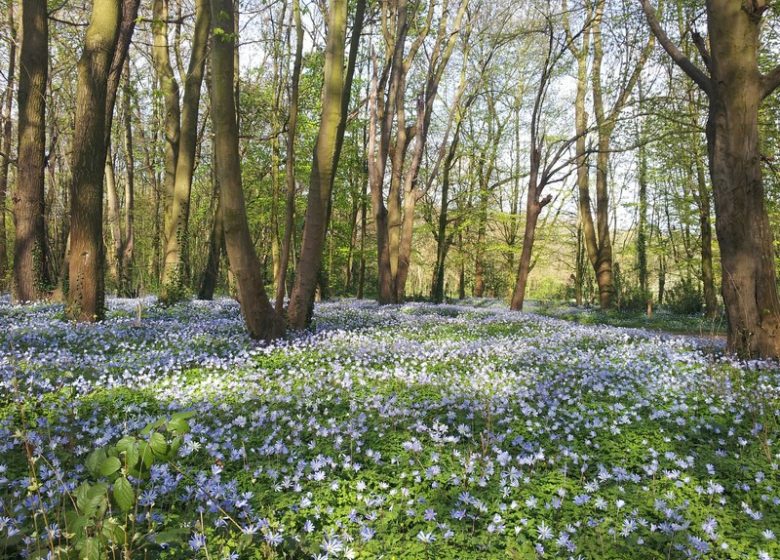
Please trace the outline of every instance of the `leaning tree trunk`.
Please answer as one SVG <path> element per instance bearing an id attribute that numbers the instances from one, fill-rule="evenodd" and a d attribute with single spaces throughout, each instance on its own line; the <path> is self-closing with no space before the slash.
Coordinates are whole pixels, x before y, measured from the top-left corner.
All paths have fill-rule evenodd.
<path id="1" fill-rule="evenodd" d="M 211 58 L 213 83 L 211 93 L 212 118 L 215 138 L 215 160 L 220 190 L 220 200 L 225 238 L 230 268 L 236 280 L 240 305 L 250 335 L 254 338 L 269 341 L 284 335 L 284 325 L 275 313 L 264 288 L 261 265 L 254 248 L 248 224 L 241 178 L 238 144 L 238 129 L 234 82 L 234 67 L 233 60 L 237 39 L 234 33 L 234 8 L 232 0 L 211 0 L 212 22 L 212 41 Z"/>
<path id="2" fill-rule="evenodd" d="M 94 109 L 106 107 L 108 77 L 119 30 L 121 13 L 119 0 L 95 0 L 90 23 L 85 37 L 85 47 L 78 65 L 78 82 L 74 131 L 71 194 L 71 208 L 69 280 L 66 313 L 70 319 L 80 321 L 95 321 L 103 318 L 105 297 L 104 278 L 104 257 L 102 223 L 104 170 L 107 148 L 105 131 L 107 111 Z"/>
<path id="3" fill-rule="evenodd" d="M 13 197 L 15 232 L 13 282 L 13 296 L 15 301 L 34 301 L 46 297 L 48 286 L 44 213 L 45 201 L 44 195 L 45 149 L 46 88 L 48 72 L 48 25 L 47 4 L 45 0 L 31 0 L 22 3 L 22 39 L 20 57 L 20 78 L 18 98 L 19 117 L 18 122 L 18 159 L 17 186 Z"/>

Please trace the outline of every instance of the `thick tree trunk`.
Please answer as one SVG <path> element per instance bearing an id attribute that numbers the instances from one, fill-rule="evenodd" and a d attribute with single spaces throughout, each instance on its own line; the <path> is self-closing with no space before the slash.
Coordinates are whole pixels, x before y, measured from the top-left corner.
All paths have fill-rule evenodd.
<path id="1" fill-rule="evenodd" d="M 80 321 L 95 321 L 103 318 L 105 297 L 102 207 L 104 174 L 107 147 L 105 131 L 107 111 L 94 109 L 106 107 L 107 84 L 120 24 L 121 13 L 119 0 L 94 0 L 91 20 L 86 34 L 85 47 L 78 65 L 78 83 L 74 132 L 71 197 L 71 253 L 69 267 L 69 285 L 66 312 L 70 319 Z"/>
<path id="2" fill-rule="evenodd" d="M 725 39 L 713 45 L 713 65 L 717 60 L 718 75 L 729 76 L 729 80 L 714 80 L 707 126 L 708 151 L 717 218 L 716 227 L 721 254 L 723 275 L 722 293 L 729 325 L 728 344 L 730 349 L 746 356 L 780 357 L 780 309 L 775 274 L 773 240 L 765 204 L 758 136 L 758 109 L 762 99 L 760 83 L 755 72 L 757 47 L 748 49 L 736 48 L 740 41 L 757 44 L 758 29 L 738 5 L 733 8 L 717 1 L 719 10 L 709 9 L 711 34 L 719 33 Z"/>
<path id="3" fill-rule="evenodd" d="M 17 52 L 16 43 L 15 0 L 9 0 L 7 17 L 10 40 L 8 57 L 7 80 L 7 85 L 2 101 L 2 140 L 0 145 L 2 150 L 2 163 L 0 163 L 0 289 L 4 287 L 7 273 L 8 259 L 6 212 L 9 170 L 11 158 L 11 151 L 13 124 L 11 117 L 12 113 L 15 82 L 16 76 L 16 62 Z"/>
<path id="4" fill-rule="evenodd" d="M 210 15 L 209 0 L 198 0 L 196 4 L 195 26 L 190 59 L 184 87 L 184 96 L 180 112 L 181 118 L 175 163 L 175 171 L 172 197 L 165 222 L 166 228 L 162 288 L 160 298 L 163 302 L 170 303 L 183 299 L 186 295 L 187 289 L 188 228 L 191 190 L 196 157 L 198 132 L 198 118 L 210 24 Z"/>
<path id="5" fill-rule="evenodd" d="M 22 4 L 22 39 L 20 57 L 20 78 L 18 100 L 19 113 L 17 186 L 13 197 L 15 233 L 13 291 L 14 300 L 19 302 L 39 300 L 46 297 L 48 290 L 44 212 L 44 202 L 46 91 L 48 68 L 48 24 L 47 5 L 45 0 L 31 0 Z"/>
<path id="6" fill-rule="evenodd" d="M 234 33 L 234 8 L 232 0 L 211 0 L 212 22 L 212 42 L 211 57 L 213 82 L 211 106 L 216 149 L 215 160 L 220 188 L 220 203 L 229 263 L 236 280 L 240 305 L 250 335 L 254 338 L 269 341 L 284 335 L 284 324 L 275 313 L 265 291 L 260 263 L 254 248 L 249 229 L 242 186 L 238 146 L 238 126 L 236 115 L 233 57 L 237 39 Z"/>

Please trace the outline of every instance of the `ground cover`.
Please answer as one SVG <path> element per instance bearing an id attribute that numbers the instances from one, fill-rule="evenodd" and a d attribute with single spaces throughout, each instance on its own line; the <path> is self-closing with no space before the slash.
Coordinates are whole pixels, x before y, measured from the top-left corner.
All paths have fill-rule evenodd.
<path id="1" fill-rule="evenodd" d="M 510 313 L 497 307 L 414 304 L 381 308 L 372 303 L 348 301 L 318 305 L 313 331 L 270 346 L 257 346 L 245 336 L 237 305 L 227 300 L 187 303 L 164 309 L 147 300 L 112 300 L 109 320 L 95 326 L 65 323 L 59 306 L 16 307 L 0 302 L 0 557 L 105 558 L 521 558 L 690 558 L 757 559 L 780 558 L 780 449 L 780 373 L 771 363 L 741 363 L 721 355 L 709 340 L 599 325 L 582 325 L 538 315 Z"/>

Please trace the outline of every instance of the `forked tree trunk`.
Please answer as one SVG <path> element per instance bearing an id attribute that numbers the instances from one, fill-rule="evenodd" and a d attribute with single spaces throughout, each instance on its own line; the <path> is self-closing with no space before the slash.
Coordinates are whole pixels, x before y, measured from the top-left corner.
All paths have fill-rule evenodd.
<path id="1" fill-rule="evenodd" d="M 191 189 L 196 158 L 198 131 L 198 117 L 210 26 L 210 13 L 209 0 L 198 0 L 196 4 L 195 26 L 190 59 L 184 87 L 184 94 L 180 114 L 181 118 L 175 163 L 175 171 L 172 196 L 165 221 L 166 227 L 162 287 L 160 299 L 167 303 L 172 303 L 185 297 L 187 289 L 187 263 L 189 240 L 189 217 Z"/>
<path id="2" fill-rule="evenodd" d="M 288 310 L 289 325 L 298 330 L 308 326 L 313 312 L 314 298 L 322 264 L 322 256 L 328 222 L 331 194 L 344 134 L 352 81 L 365 8 L 365 0 L 360 0 L 357 6 L 348 63 L 344 66 L 348 3 L 344 0 L 333 0 L 329 9 L 329 20 L 324 73 L 325 79 L 323 94 L 321 123 L 315 146 L 304 229 L 298 268 Z"/>
<path id="3" fill-rule="evenodd" d="M 211 93 L 212 118 L 215 137 L 215 160 L 220 190 L 220 199 L 227 252 L 231 270 L 235 277 L 241 309 L 250 335 L 254 338 L 269 341 L 284 335 L 284 325 L 274 311 L 265 291 L 260 262 L 255 251 L 249 229 L 242 186 L 238 146 L 238 124 L 236 118 L 233 57 L 237 39 L 234 33 L 234 8 L 232 0 L 211 0 L 212 28 L 212 41 L 211 58 L 213 83 Z"/>
<path id="4" fill-rule="evenodd" d="M 70 319 L 78 321 L 95 321 L 103 318 L 105 302 L 103 232 L 102 212 L 104 171 L 107 149 L 105 132 L 107 111 L 94 109 L 106 107 L 107 84 L 121 19 L 120 1 L 116 0 L 95 0 L 90 23 L 86 34 L 84 50 L 78 64 L 78 83 L 74 132 L 71 195 L 71 208 L 69 280 L 66 313 Z"/>
<path id="5" fill-rule="evenodd" d="M 16 302 L 35 301 L 46 297 L 48 290 L 45 226 L 44 219 L 45 200 L 44 196 L 46 93 L 48 69 L 48 23 L 47 4 L 45 0 L 30 0 L 22 4 L 22 39 L 20 57 L 20 78 L 18 98 L 19 117 L 18 132 L 18 159 L 17 186 L 13 196 L 15 233 L 13 281 L 13 297 Z"/>

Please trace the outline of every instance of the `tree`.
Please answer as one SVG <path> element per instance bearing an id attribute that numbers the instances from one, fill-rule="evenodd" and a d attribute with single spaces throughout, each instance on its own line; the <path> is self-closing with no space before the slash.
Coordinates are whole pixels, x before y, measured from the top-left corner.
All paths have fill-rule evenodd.
<path id="1" fill-rule="evenodd" d="M 780 65 L 763 75 L 759 68 L 760 29 L 763 14 L 769 7 L 766 0 L 739 3 L 729 0 L 707 0 L 706 7 L 709 47 L 701 36 L 694 40 L 705 68 L 697 65 L 680 50 L 663 29 L 649 0 L 640 0 L 648 25 L 663 48 L 681 70 L 701 88 L 709 100 L 706 134 L 710 175 L 715 203 L 716 231 L 720 247 L 723 279 L 722 292 L 728 323 L 728 349 L 744 356 L 780 357 L 780 309 L 774 261 L 773 237 L 766 208 L 759 147 L 758 114 L 761 104 L 780 84 Z"/>
<path id="2" fill-rule="evenodd" d="M 212 84 L 211 92 L 212 120 L 215 137 L 215 160 L 220 193 L 220 202 L 226 247 L 230 268 L 236 280 L 241 308 L 250 335 L 254 338 L 269 341 L 284 335 L 284 325 L 273 309 L 264 288 L 261 265 L 254 248 L 248 225 L 242 182 L 238 146 L 238 129 L 234 79 L 234 51 L 237 41 L 234 22 L 235 17 L 233 0 L 211 0 L 212 40 L 211 54 Z"/>
<path id="3" fill-rule="evenodd" d="M 328 10 L 328 30 L 325 57 L 321 120 L 313 157 L 304 229 L 298 268 L 288 310 L 289 326 L 298 329 L 305 328 L 311 320 L 316 286 L 322 263 L 322 254 L 330 213 L 331 195 L 344 135 L 358 48 L 366 4 L 365 0 L 359 0 L 356 7 L 348 60 L 345 69 L 344 62 L 347 22 L 347 0 L 333 0 Z"/>
<path id="4" fill-rule="evenodd" d="M 0 101 L 2 105 L 2 112 L 0 116 L 1 130 L 0 156 L 3 160 L 0 164 L 0 287 L 4 286 L 8 262 L 6 229 L 6 207 L 8 187 L 9 168 L 11 161 L 11 150 L 13 126 L 12 115 L 16 69 L 17 50 L 16 45 L 15 0 L 9 0 L 7 17 L 10 42 L 8 60 L 6 89 Z"/>
<path id="5" fill-rule="evenodd" d="M 19 111 L 17 185 L 13 198 L 15 232 L 13 282 L 13 299 L 20 302 L 40 300 L 46 297 L 49 289 L 46 259 L 47 255 L 47 244 L 44 218 L 45 196 L 46 91 L 48 75 L 48 17 L 46 0 L 33 0 L 22 3 L 22 39 L 20 53 L 20 73 L 18 99 Z"/>
<path id="6" fill-rule="evenodd" d="M 85 38 L 85 46 L 78 64 L 78 81 L 73 145 L 70 226 L 70 254 L 66 313 L 70 319 L 80 321 L 95 321 L 103 318 L 105 297 L 103 231 L 102 209 L 103 205 L 103 187 L 107 147 L 105 130 L 107 110 L 94 110 L 106 107 L 108 82 L 120 27 L 122 11 L 119 0 L 94 0 L 92 14 Z"/>
<path id="7" fill-rule="evenodd" d="M 579 136 L 550 142 L 545 137 L 544 111 L 548 93 L 557 64 L 565 53 L 566 43 L 557 41 L 553 19 L 548 15 L 544 20 L 545 40 L 545 47 L 542 66 L 531 115 L 530 132 L 530 151 L 529 180 L 526 202 L 526 216 L 522 249 L 517 272 L 515 287 L 510 304 L 511 310 L 522 310 L 525 296 L 528 278 L 532 267 L 532 258 L 537 226 L 541 212 L 553 199 L 552 194 L 542 195 L 549 185 L 562 179 L 556 176 L 571 163 L 569 159 L 564 157 L 573 143 L 579 140 Z"/>
<path id="8" fill-rule="evenodd" d="M 163 90 L 166 108 L 166 202 L 163 275 L 160 299 L 167 303 L 175 302 L 185 296 L 186 266 L 188 240 L 189 210 L 198 134 L 198 117 L 210 24 L 209 0 L 197 0 L 195 8 L 195 26 L 192 44 L 192 50 L 184 84 L 184 96 L 179 106 L 179 86 L 174 77 L 170 62 L 166 21 L 168 14 L 167 0 L 155 0 L 155 63 Z"/>
<path id="9" fill-rule="evenodd" d="M 300 0 L 293 0 L 292 16 L 294 21 L 296 42 L 290 88 L 290 99 L 287 126 L 287 144 L 286 167 L 285 227 L 283 239 L 281 245 L 280 265 L 276 279 L 276 293 L 275 310 L 277 314 L 282 314 L 286 285 L 287 270 L 289 264 L 294 224 L 295 199 L 296 189 L 295 166 L 295 140 L 297 129 L 299 98 L 299 88 L 302 60 L 304 33 L 301 17 Z"/>

